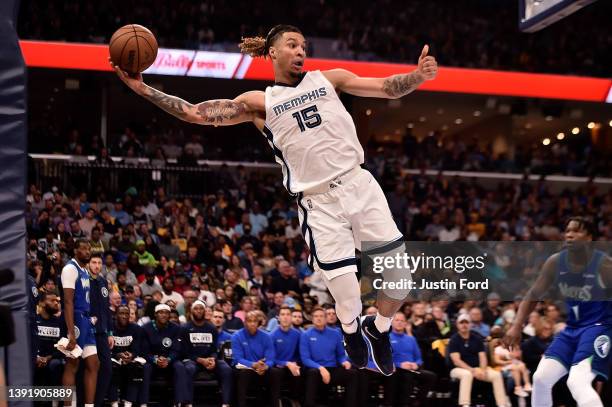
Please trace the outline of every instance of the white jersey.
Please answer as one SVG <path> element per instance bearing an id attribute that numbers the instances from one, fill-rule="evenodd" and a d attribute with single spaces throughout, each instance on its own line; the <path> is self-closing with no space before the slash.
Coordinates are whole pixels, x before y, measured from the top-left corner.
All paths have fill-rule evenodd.
<path id="1" fill-rule="evenodd" d="M 266 88 L 265 99 L 266 119 L 263 132 L 274 151 L 277 161 L 282 167 L 284 185 L 290 193 L 295 194 L 328 182 L 358 166 L 364 162 L 364 152 L 356 133 L 354 122 L 337 95 L 333 86 L 320 71 L 309 71 L 295 87 L 276 84 Z"/>

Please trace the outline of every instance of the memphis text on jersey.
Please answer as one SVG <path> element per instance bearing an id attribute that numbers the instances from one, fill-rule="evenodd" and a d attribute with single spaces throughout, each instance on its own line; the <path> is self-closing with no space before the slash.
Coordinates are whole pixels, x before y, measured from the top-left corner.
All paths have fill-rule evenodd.
<path id="1" fill-rule="evenodd" d="M 306 103 L 327 95 L 327 91 L 325 87 L 321 87 L 310 92 L 305 93 L 289 100 L 283 103 L 273 106 L 273 110 L 276 116 L 278 116 L 283 113 L 295 107 L 301 106 Z"/>

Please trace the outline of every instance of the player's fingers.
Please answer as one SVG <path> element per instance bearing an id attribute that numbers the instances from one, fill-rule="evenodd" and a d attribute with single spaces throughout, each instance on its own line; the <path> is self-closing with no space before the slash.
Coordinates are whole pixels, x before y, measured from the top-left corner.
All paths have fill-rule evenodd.
<path id="1" fill-rule="evenodd" d="M 426 57 L 429 51 L 429 46 L 427 45 L 425 45 L 422 50 L 420 57 L 421 58 L 422 58 Z"/>

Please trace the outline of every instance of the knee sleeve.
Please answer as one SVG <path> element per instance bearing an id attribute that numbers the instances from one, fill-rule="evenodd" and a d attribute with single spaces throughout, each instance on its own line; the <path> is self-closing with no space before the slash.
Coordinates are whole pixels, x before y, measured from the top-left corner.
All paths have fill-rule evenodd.
<path id="1" fill-rule="evenodd" d="M 329 280 L 325 276 L 323 279 L 326 285 L 333 297 L 336 303 L 336 314 L 341 323 L 348 325 L 352 323 L 361 313 L 362 308 L 360 287 L 355 272 L 341 275 Z"/>
<path id="2" fill-rule="evenodd" d="M 372 254 L 368 254 L 374 265 L 373 271 L 374 275 L 374 279 L 379 281 L 374 283 L 374 287 L 381 290 L 388 297 L 394 300 L 401 301 L 406 299 L 410 292 L 409 284 L 412 279 L 411 269 L 405 267 L 404 263 L 396 260 L 403 258 L 406 252 L 405 245 L 394 242 L 389 245 L 389 249 L 383 252 L 378 249 Z"/>
<path id="3" fill-rule="evenodd" d="M 583 361 L 573 366 L 570 370 L 567 382 L 567 385 L 573 397 L 576 401 L 578 407 L 603 407 L 602 401 L 592 385 L 592 383 L 596 376 L 594 372 L 592 372 L 590 360 L 585 358 Z"/>
<path id="4" fill-rule="evenodd" d="M 561 363 L 554 359 L 547 358 L 543 358 L 540 362 L 533 377 L 532 407 L 548 407 L 552 405 L 552 388 L 557 381 L 567 373 L 567 370 Z"/>

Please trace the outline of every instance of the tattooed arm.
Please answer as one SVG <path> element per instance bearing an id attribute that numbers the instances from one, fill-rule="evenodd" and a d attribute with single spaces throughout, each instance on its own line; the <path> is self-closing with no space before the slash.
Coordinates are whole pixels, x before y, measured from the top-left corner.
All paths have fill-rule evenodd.
<path id="1" fill-rule="evenodd" d="M 426 80 L 430 80 L 434 79 L 437 73 L 437 64 L 434 57 L 427 55 L 429 49 L 427 45 L 423 48 L 418 64 L 417 69 L 410 73 L 393 75 L 386 78 L 369 78 L 359 77 L 355 74 L 343 69 L 336 69 L 323 72 L 327 79 L 339 90 L 357 96 L 385 98 L 389 98 L 393 99 L 401 97 L 413 91 Z"/>
<path id="2" fill-rule="evenodd" d="M 140 74 L 134 77 L 129 76 L 111 63 L 112 67 L 123 82 L 137 93 L 168 113 L 182 120 L 193 123 L 205 125 L 232 125 L 244 122 L 253 121 L 257 127 L 263 127 L 263 116 L 265 118 L 264 93 L 260 91 L 247 92 L 232 100 L 224 99 L 206 101 L 195 105 L 175 96 L 169 95 L 145 84 Z"/>

